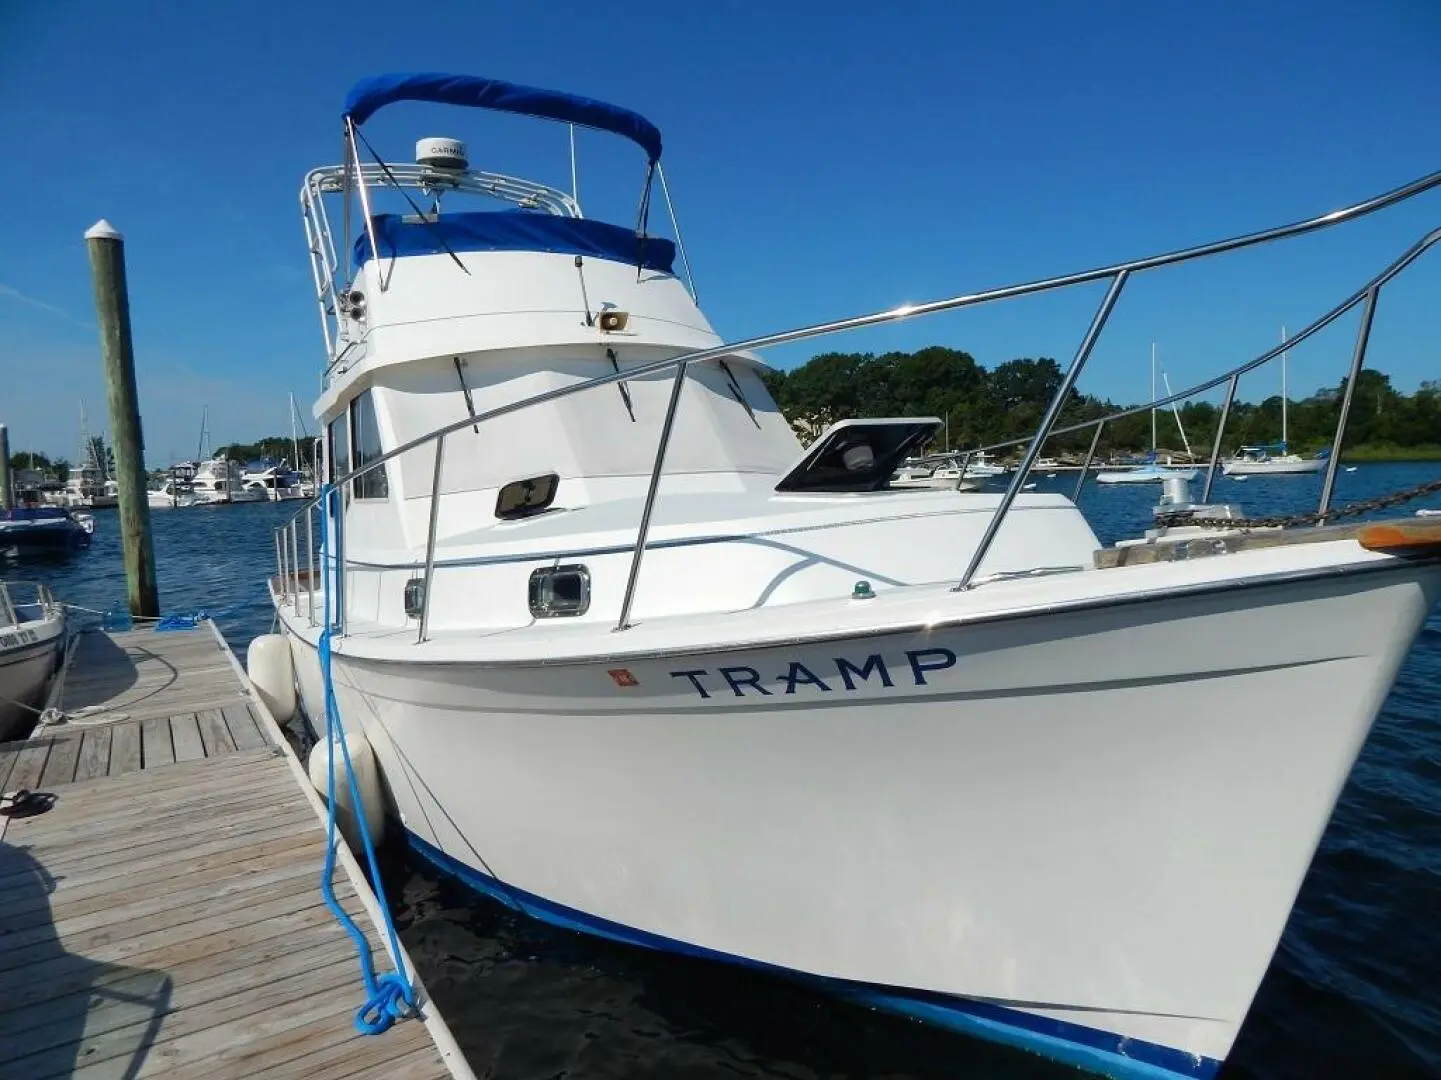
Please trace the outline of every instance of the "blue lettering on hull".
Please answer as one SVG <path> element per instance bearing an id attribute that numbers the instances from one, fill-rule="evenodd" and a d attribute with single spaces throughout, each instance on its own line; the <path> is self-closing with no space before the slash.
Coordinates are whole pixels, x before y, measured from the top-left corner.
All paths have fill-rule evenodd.
<path id="1" fill-rule="evenodd" d="M 911 678 L 908 685 L 919 687 L 931 685 L 927 677 L 956 666 L 956 654 L 947 647 L 907 650 L 905 669 L 898 668 L 894 675 L 881 654 L 870 654 L 860 661 L 844 657 L 835 657 L 826 665 L 788 661 L 774 674 L 749 666 L 738 665 L 670 671 L 671 678 L 685 680 L 702 700 L 716 696 L 753 697 L 790 696 L 801 692 L 819 694 L 835 692 L 852 693 L 865 688 L 894 689 L 897 678 Z"/>

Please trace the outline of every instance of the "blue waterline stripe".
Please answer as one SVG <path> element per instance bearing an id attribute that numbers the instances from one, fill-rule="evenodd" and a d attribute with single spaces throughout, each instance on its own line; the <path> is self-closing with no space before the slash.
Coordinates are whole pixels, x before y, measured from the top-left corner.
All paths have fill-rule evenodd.
<path id="1" fill-rule="evenodd" d="M 1131 1080 L 1213 1080 L 1223 1063 L 1168 1047 L 973 999 L 821 977 L 664 937 L 572 909 L 506 884 L 459 861 L 407 829 L 406 836 L 412 850 L 444 872 L 516 910 L 545 923 L 619 942 L 699 958 L 726 962 L 799 980 L 851 1001 L 897 1013 L 950 1029 L 1026 1050 L 1073 1066 Z"/>

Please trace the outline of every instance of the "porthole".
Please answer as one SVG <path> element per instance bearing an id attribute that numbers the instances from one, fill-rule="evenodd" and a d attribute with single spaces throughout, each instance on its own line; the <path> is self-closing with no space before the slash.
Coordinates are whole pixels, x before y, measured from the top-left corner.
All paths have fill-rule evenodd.
<path id="1" fill-rule="evenodd" d="M 590 575 L 585 565 L 573 564 L 539 569 L 532 572 L 529 581 L 529 607 L 532 615 L 537 618 L 565 617 L 583 615 L 588 609 L 590 601 Z"/>

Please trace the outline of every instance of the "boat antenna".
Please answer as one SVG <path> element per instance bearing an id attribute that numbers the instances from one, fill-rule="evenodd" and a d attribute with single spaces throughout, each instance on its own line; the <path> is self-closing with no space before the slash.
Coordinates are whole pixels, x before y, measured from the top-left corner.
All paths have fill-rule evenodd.
<path id="1" fill-rule="evenodd" d="M 468 277 L 471 273 L 446 241 L 436 220 L 422 210 L 396 178 L 388 166 L 381 158 L 357 127 L 355 133 L 391 184 L 399 191 L 420 221 L 433 230 L 437 242 L 453 261 Z"/>
<path id="2" fill-rule="evenodd" d="M 574 260 L 574 265 L 577 271 L 582 295 L 585 317 L 585 325 L 589 327 L 595 325 L 589 305 L 584 275 L 582 255 L 575 255 Z"/>

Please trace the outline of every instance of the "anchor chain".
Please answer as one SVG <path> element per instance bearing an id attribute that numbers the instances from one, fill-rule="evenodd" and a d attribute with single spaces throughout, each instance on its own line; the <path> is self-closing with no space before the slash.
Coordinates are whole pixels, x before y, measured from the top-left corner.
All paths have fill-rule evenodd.
<path id="1" fill-rule="evenodd" d="M 1250 518 L 1201 518 L 1172 513 L 1156 516 L 1155 521 L 1158 528 L 1184 525 L 1201 527 L 1234 529 L 1285 528 L 1321 524 L 1364 514 L 1408 502 L 1425 495 L 1441 491 L 1441 478 L 1411 488 L 1321 512 L 1314 512 L 1282 516 Z"/>

